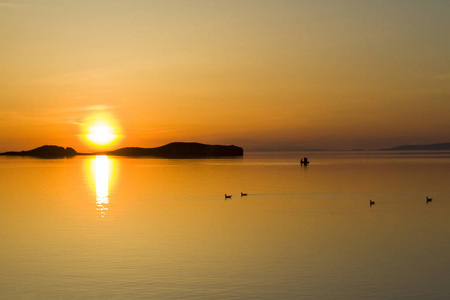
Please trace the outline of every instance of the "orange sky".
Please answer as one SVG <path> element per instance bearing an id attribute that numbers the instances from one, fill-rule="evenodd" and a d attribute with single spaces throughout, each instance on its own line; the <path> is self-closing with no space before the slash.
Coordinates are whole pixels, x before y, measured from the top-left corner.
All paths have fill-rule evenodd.
<path id="1" fill-rule="evenodd" d="M 342 149 L 364 148 L 371 149 L 407 144 L 450 142 L 450 1 L 442 1 L 171 1 L 0 1 L 0 151 L 25 150 L 48 144 L 74 147 L 77 151 L 90 151 L 96 149 L 80 138 L 87 123 L 100 114 L 113 121 L 120 137 L 110 148 L 130 146 L 153 147 L 176 141 L 193 141 L 215 144 L 236 144 L 247 150 L 313 148 Z"/>

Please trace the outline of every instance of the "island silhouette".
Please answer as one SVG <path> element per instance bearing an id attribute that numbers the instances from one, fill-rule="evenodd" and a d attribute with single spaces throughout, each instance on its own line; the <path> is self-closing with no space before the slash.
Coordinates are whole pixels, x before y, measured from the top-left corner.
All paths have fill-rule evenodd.
<path id="1" fill-rule="evenodd" d="M 232 145 L 228 146 L 222 145 L 211 145 L 193 142 L 194 143 L 182 142 L 175 142 L 160 147 L 152 148 L 126 147 L 111 151 L 107 151 L 88 153 L 79 153 L 70 147 L 66 148 L 54 145 L 45 145 L 28 151 L 8 152 L 0 153 L 0 155 L 19 156 L 27 156 L 41 158 L 69 158 L 78 155 L 103 155 L 120 156 L 143 157 L 183 158 L 225 157 L 243 156 L 243 148 Z"/>
<path id="2" fill-rule="evenodd" d="M 385 151 L 420 151 L 437 150 L 435 151 L 442 150 L 450 150 L 450 143 L 440 143 L 438 144 L 434 144 L 414 145 L 404 145 L 391 148 L 384 149 L 380 149 L 380 150 Z"/>
<path id="3" fill-rule="evenodd" d="M 0 153 L 0 155 L 19 156 L 27 156 L 45 158 L 59 158 L 72 157 L 79 154 L 72 148 L 68 147 L 66 148 L 54 145 L 46 145 L 30 150 L 26 151 L 14 152 L 13 151 L 9 152 Z"/>

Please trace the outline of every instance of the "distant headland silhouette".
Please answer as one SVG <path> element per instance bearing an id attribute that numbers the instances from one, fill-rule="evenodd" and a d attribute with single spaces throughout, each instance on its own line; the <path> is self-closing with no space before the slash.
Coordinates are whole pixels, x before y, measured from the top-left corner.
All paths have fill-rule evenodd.
<path id="1" fill-rule="evenodd" d="M 380 150 L 385 151 L 403 151 L 416 150 L 416 151 L 420 150 L 424 151 L 431 150 L 450 150 L 450 143 L 438 143 L 440 144 L 435 144 L 415 145 L 404 145 L 391 148 L 384 149 L 380 149 Z"/>
<path id="2" fill-rule="evenodd" d="M 45 145 L 28 151 L 12 152 L 8 152 L 0 153 L 0 155 L 19 156 L 28 156 L 42 158 L 67 158 L 79 155 L 104 155 L 121 156 L 144 157 L 182 158 L 222 157 L 225 156 L 231 157 L 236 156 L 243 156 L 243 148 L 233 145 L 229 146 L 221 145 L 212 145 L 197 143 L 175 142 L 160 147 L 152 148 L 127 147 L 111 151 L 96 152 L 90 153 L 79 153 L 72 148 L 68 147 L 66 148 L 53 145 Z"/>

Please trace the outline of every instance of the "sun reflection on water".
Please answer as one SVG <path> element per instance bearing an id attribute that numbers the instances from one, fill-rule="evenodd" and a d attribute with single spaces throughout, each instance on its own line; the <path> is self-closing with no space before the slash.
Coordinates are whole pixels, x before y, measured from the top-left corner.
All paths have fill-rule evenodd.
<path id="1" fill-rule="evenodd" d="M 97 156 L 95 159 L 95 172 L 96 194 L 96 200 L 97 206 L 96 210 L 100 213 L 101 217 L 105 217 L 104 216 L 108 210 L 109 198 L 108 199 L 109 193 L 109 184 L 110 162 L 108 156 Z"/>
<path id="2" fill-rule="evenodd" d="M 110 199 L 110 191 L 112 183 L 111 180 L 114 176 L 112 176 L 115 172 L 116 164 L 115 160 L 105 155 L 99 155 L 89 160 L 90 178 L 90 182 L 93 189 L 95 188 L 96 200 L 96 209 L 100 217 L 105 217 L 109 209 L 108 207 Z"/>

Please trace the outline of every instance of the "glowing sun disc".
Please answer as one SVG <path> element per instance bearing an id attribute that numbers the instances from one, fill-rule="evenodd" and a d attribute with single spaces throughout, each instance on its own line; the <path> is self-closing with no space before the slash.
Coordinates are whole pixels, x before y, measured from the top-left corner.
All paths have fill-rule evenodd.
<path id="1" fill-rule="evenodd" d="M 88 128 L 88 134 L 86 134 L 86 138 L 92 143 L 96 144 L 97 145 L 105 145 L 109 144 L 118 138 L 118 135 L 114 134 L 114 132 L 113 128 L 109 125 L 105 123 L 98 123 L 94 125 L 93 125 Z"/>

